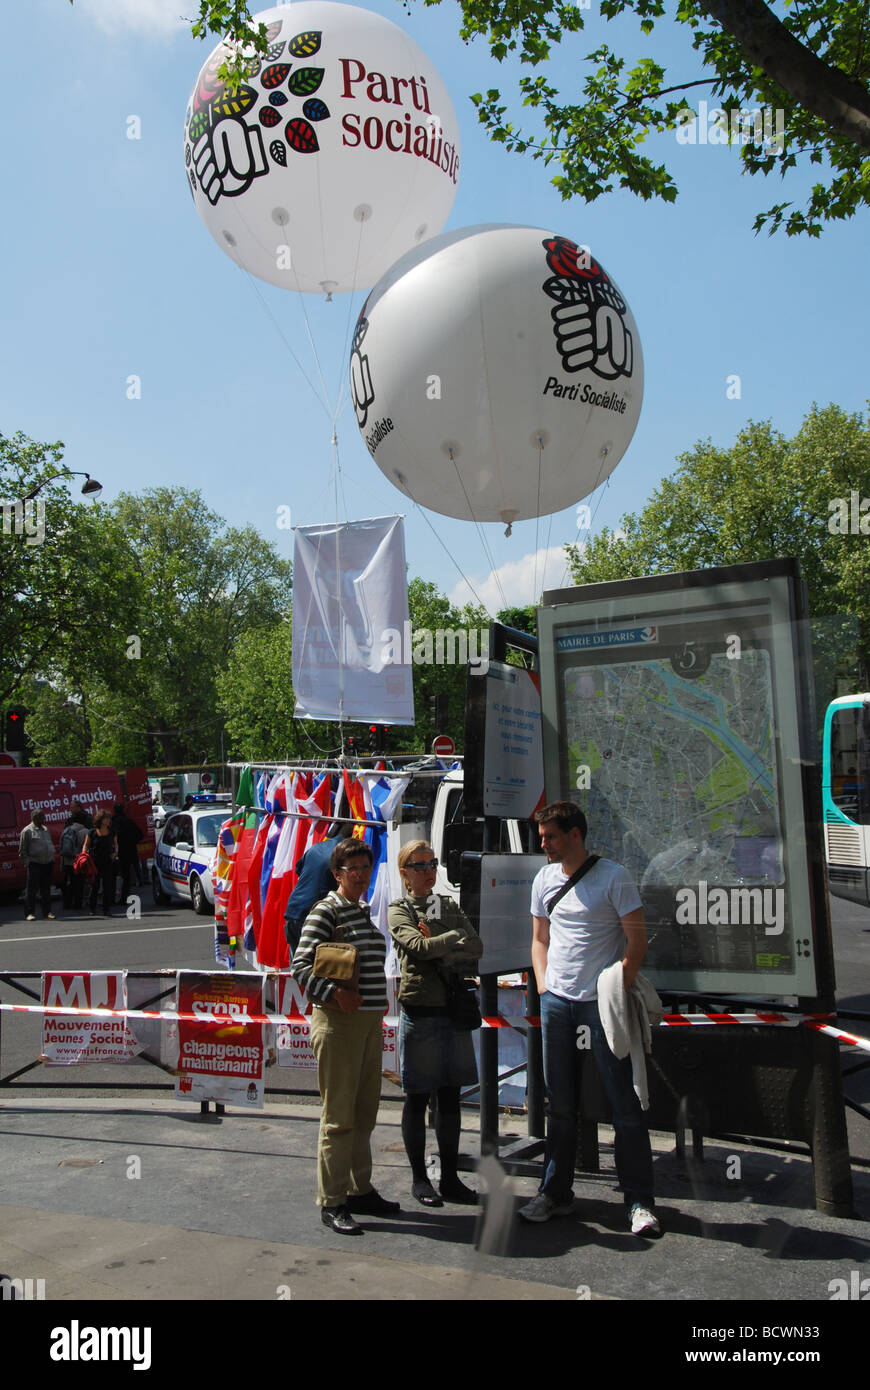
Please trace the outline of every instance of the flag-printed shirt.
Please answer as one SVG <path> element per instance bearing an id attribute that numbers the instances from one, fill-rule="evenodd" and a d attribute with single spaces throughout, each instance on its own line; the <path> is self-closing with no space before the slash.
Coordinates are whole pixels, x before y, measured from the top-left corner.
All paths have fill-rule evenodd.
<path id="1" fill-rule="evenodd" d="M 361 1011 L 385 1012 L 388 1006 L 385 971 L 386 942 L 382 934 L 372 922 L 368 904 L 350 902 L 336 891 L 332 891 L 312 908 L 305 921 L 298 946 L 293 955 L 291 972 L 306 991 L 313 1002 L 325 1003 L 331 998 L 336 986 L 312 975 L 316 949 L 319 944 L 335 941 L 358 947 L 360 964 L 358 991 L 362 997 Z"/>

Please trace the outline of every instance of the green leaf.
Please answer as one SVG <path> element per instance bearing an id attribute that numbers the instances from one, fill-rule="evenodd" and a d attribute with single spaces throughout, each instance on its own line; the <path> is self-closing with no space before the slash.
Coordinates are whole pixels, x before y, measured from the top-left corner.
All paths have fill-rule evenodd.
<path id="1" fill-rule="evenodd" d="M 288 81 L 288 89 L 293 95 L 302 96 L 308 96 L 317 91 L 322 82 L 324 74 L 324 68 L 307 67 L 297 69 L 292 73 Z"/>

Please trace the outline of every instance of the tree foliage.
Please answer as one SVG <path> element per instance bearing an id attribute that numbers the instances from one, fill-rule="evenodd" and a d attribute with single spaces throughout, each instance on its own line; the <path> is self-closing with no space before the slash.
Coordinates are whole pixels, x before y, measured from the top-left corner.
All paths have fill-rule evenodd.
<path id="1" fill-rule="evenodd" d="M 870 201 L 870 19 L 866 0 L 779 0 L 769 7 L 760 0 L 678 0 L 675 14 L 660 0 L 601 0 L 599 12 L 608 22 L 629 14 L 637 18 L 642 42 L 660 25 L 678 25 L 690 34 L 698 67 L 674 73 L 644 52 L 633 61 L 603 41 L 587 53 L 579 89 L 566 97 L 541 68 L 564 38 L 584 30 L 584 7 L 565 0 L 459 0 L 462 40 L 483 37 L 497 63 L 513 53 L 530 69 L 518 80 L 521 104 L 536 116 L 531 129 L 515 125 L 497 87 L 473 95 L 480 120 L 495 142 L 559 168 L 552 182 L 566 199 L 579 194 L 589 203 L 619 185 L 642 197 L 674 201 L 679 190 L 667 167 L 641 152 L 650 133 L 678 130 L 697 96 L 711 97 L 738 141 L 744 172 L 785 176 L 799 164 L 823 166 L 803 209 L 786 200 L 757 215 L 754 228 L 818 236 L 826 222 L 850 217 Z M 243 0 L 201 0 L 193 35 L 221 34 L 228 41 L 228 59 L 220 74 L 233 84 L 243 79 L 252 53 L 263 54 L 267 45 L 265 25 L 252 26 Z M 770 111 L 773 140 L 746 138 L 746 126 L 731 114 L 754 110 Z M 773 112 L 782 113 L 783 139 L 777 138 Z"/>
<path id="2" fill-rule="evenodd" d="M 35 677 L 47 678 L 61 669 L 75 667 L 82 677 L 108 674 L 113 660 L 103 615 L 114 614 L 122 617 L 127 607 L 131 576 L 125 555 L 118 557 L 105 524 L 105 509 L 72 494 L 73 474 L 63 463 L 63 443 L 38 443 L 20 432 L 8 438 L 0 434 L 0 674 L 0 702 L 5 703 Z"/>
<path id="3" fill-rule="evenodd" d="M 289 601 L 292 568 L 252 527 L 232 528 L 206 507 L 199 492 L 162 488 L 118 497 L 111 506 L 78 501 L 69 493 L 70 473 L 62 464 L 62 444 L 40 445 L 20 434 L 9 440 L 0 436 L 0 500 L 31 498 L 33 509 L 7 507 L 9 522 L 0 536 L 0 697 L 25 704 L 35 762 L 173 765 L 221 758 L 223 722 L 217 703 L 216 678 L 245 632 L 278 622 Z M 44 513 L 34 510 L 37 500 L 45 504 Z M 41 517 L 41 539 L 33 534 Z"/>
<path id="4" fill-rule="evenodd" d="M 43 680 L 35 679 L 23 682 L 17 697 L 27 710 L 26 728 L 30 746 L 38 755 L 38 762 L 45 766 L 75 766 L 88 764 L 91 742 L 84 703 L 71 698 L 65 689 Z"/>
<path id="5" fill-rule="evenodd" d="M 291 568 L 252 527 L 232 528 L 206 506 L 199 492 L 158 487 L 135 496 L 123 493 L 110 508 L 111 525 L 118 553 L 128 552 L 134 559 L 139 575 L 136 610 L 126 631 L 118 631 L 118 659 L 114 680 L 90 701 L 88 713 L 97 744 L 123 746 L 127 761 L 138 747 L 138 760 L 165 766 L 220 759 L 222 719 L 217 703 L 216 674 L 224 668 L 239 639 L 250 629 L 277 621 L 289 597 Z"/>
<path id="6" fill-rule="evenodd" d="M 713 143 L 736 139 L 745 173 L 784 176 L 799 163 L 829 166 L 813 187 L 803 210 L 788 202 L 776 203 L 756 217 L 754 229 L 819 235 L 825 222 L 850 217 L 870 200 L 870 16 L 862 0 L 809 0 L 803 4 L 769 6 L 758 0 L 679 0 L 675 16 L 660 0 L 601 0 L 600 11 L 606 20 L 633 13 L 646 37 L 661 23 L 685 25 L 699 59 L 696 71 L 672 72 L 646 54 L 632 62 L 605 42 L 588 53 L 579 92 L 566 102 L 557 86 L 540 72 L 525 74 L 519 82 L 523 105 L 540 113 L 544 134 L 524 131 L 510 122 L 498 88 L 474 96 L 480 119 L 493 138 L 513 150 L 560 166 L 553 182 L 565 199 L 578 194 L 590 202 L 619 185 L 642 197 L 674 201 L 679 190 L 666 166 L 641 153 L 650 132 L 687 131 L 687 113 L 695 114 L 695 98 L 709 98 L 722 117 L 709 134 Z M 463 36 L 484 35 L 497 61 L 516 50 L 522 62 L 537 69 L 563 35 L 585 27 L 581 11 L 570 4 L 550 5 L 541 0 L 510 7 L 499 0 L 462 0 Z M 759 133 L 739 112 L 768 112 L 770 124 Z"/>
<path id="7" fill-rule="evenodd" d="M 401 743 L 410 751 L 428 751 L 436 734 L 447 734 L 453 738 L 458 749 L 463 748 L 467 669 L 466 665 L 450 664 L 421 664 L 413 666 L 413 678 L 416 722 L 413 730 L 406 731 Z M 434 582 L 413 578 L 408 585 L 409 611 L 413 631 L 425 629 L 434 634 L 440 629 L 466 632 L 477 631 L 477 651 L 486 654 L 490 620 L 484 609 L 468 604 L 459 609 L 441 593 Z M 437 695 L 447 696 L 447 719 L 444 727 L 436 727 L 432 712 L 432 700 Z"/>
<path id="8" fill-rule="evenodd" d="M 335 729 L 323 722 L 299 721 L 294 718 L 295 698 L 292 685 L 292 637 L 290 611 L 270 625 L 254 627 L 245 632 L 234 646 L 223 669 L 217 675 L 218 707 L 223 717 L 228 736 L 228 756 L 231 761 L 274 761 L 315 758 L 324 750 L 334 751 Z"/>
<path id="9" fill-rule="evenodd" d="M 819 686 L 829 700 L 838 667 L 866 690 L 870 681 L 870 426 L 861 413 L 848 414 L 834 404 L 811 409 L 796 436 L 790 440 L 768 422 L 749 422 L 730 449 L 715 447 L 709 439 L 680 456 L 678 472 L 661 483 L 641 512 L 622 517 L 623 540 L 606 529 L 584 546 L 565 546 L 574 582 L 582 584 L 794 556 L 799 560 L 806 584 L 821 662 L 827 673 L 827 683 Z"/>

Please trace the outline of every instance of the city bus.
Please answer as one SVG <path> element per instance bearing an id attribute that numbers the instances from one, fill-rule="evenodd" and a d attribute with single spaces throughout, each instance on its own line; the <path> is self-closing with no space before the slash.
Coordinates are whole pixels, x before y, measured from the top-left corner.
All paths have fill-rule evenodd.
<path id="1" fill-rule="evenodd" d="M 822 783 L 825 850 L 828 868 L 829 889 L 832 894 L 870 907 L 870 694 L 856 694 L 838 698 L 831 702 L 826 712 L 824 730 Z"/>

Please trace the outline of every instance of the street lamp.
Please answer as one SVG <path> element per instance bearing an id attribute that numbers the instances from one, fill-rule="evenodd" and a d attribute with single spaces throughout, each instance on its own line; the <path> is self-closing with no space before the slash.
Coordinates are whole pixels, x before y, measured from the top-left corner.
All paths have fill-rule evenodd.
<path id="1" fill-rule="evenodd" d="M 82 485 L 81 491 L 83 495 L 98 495 L 102 490 L 103 485 L 87 473 L 74 470 L 67 470 L 55 474 L 41 480 L 35 489 L 34 489 L 21 500 L 26 501 L 34 499 L 40 490 L 49 482 L 62 477 L 80 476 L 85 478 L 86 482 Z"/>

